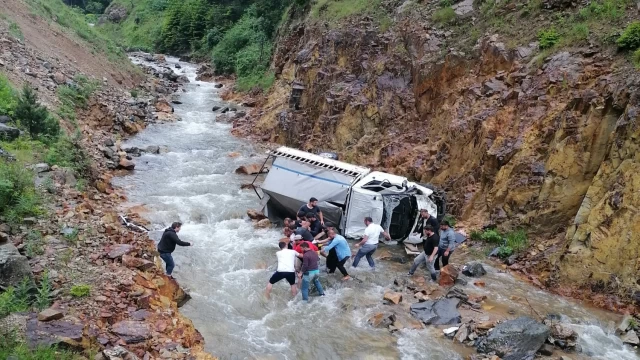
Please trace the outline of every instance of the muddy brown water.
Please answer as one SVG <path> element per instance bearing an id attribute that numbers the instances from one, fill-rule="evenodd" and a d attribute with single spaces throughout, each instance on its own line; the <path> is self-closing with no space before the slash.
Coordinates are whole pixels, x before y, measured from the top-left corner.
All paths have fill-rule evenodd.
<path id="1" fill-rule="evenodd" d="M 366 323 L 373 314 L 389 309 L 381 300 L 385 289 L 408 270 L 409 265 L 379 260 L 375 273 L 365 265 L 349 271 L 359 280 L 343 283 L 338 280 L 338 275 L 324 275 L 329 284 L 324 298 L 312 297 L 310 303 L 291 298 L 284 282 L 276 284 L 270 302 L 263 297 L 264 288 L 276 265 L 275 254 L 280 233 L 277 229 L 255 229 L 244 215 L 247 208 L 259 208 L 259 200 L 251 190 L 240 190 L 240 185 L 252 179 L 233 173 L 239 165 L 261 162 L 264 158 L 250 142 L 230 136 L 230 125 L 216 122 L 212 107 L 223 103 L 214 84 L 195 81 L 195 65 L 180 62 L 181 68 L 174 71 L 188 76 L 191 81 L 180 95 L 181 104 L 173 106 L 183 121 L 150 126 L 125 144 L 144 148 L 150 145 L 167 146 L 168 152 L 156 155 L 147 154 L 135 159 L 136 169 L 132 174 L 114 180 L 115 184 L 125 188 L 131 204 L 144 204 L 148 211 L 143 214 L 153 225 L 152 237 L 158 239 L 162 229 L 177 220 L 185 223 L 179 237 L 194 243 L 193 247 L 177 249 L 174 255 L 177 265 L 174 275 L 190 292 L 193 298 L 180 310 L 192 320 L 203 335 L 209 352 L 224 359 L 462 359 L 475 351 L 444 338 L 441 329 L 431 327 L 420 330 L 402 330 L 392 335 L 385 329 L 374 329 Z M 539 290 L 509 275 L 487 266 L 488 273 L 483 279 L 485 287 L 474 286 L 472 281 L 464 287 L 468 294 L 487 295 L 486 305 L 494 307 L 488 313 L 492 318 L 507 319 L 519 314 L 531 315 L 531 309 L 520 300 L 526 297 L 538 312 L 560 314 L 579 334 L 580 354 L 570 354 L 571 358 L 617 359 L 632 360 L 639 358 L 634 350 L 625 346 L 611 331 L 611 325 L 621 319 L 617 315 L 594 309 Z M 400 249 L 381 245 L 380 249 L 398 253 Z M 178 59 L 166 57 L 172 68 Z M 231 152 L 238 152 L 241 156 L 229 157 Z"/>

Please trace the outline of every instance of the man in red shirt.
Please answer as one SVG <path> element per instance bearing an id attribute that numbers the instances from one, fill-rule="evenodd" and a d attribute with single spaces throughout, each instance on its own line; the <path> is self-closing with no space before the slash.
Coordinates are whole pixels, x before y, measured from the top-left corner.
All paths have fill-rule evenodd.
<path id="1" fill-rule="evenodd" d="M 304 252 L 301 246 L 303 242 L 304 243 L 307 243 L 309 247 L 310 250 L 315 251 L 317 252 L 318 250 L 317 246 L 312 243 L 313 242 L 303 240 L 301 236 L 300 235 L 296 235 L 294 239 L 295 240 L 293 249 L 300 254 L 303 254 Z"/>

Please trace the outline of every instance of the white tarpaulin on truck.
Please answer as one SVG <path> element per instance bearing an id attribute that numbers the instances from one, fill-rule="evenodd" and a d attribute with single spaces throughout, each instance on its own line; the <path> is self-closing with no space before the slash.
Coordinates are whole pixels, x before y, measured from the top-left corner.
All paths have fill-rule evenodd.
<path id="1" fill-rule="evenodd" d="M 261 187 L 265 192 L 279 194 L 285 194 L 289 198 L 298 200 L 302 202 L 307 202 L 312 196 L 324 202 L 332 202 L 340 204 L 344 204 L 352 181 L 355 179 L 352 176 L 314 166 L 287 158 L 277 157 L 274 161 L 269 173 Z"/>

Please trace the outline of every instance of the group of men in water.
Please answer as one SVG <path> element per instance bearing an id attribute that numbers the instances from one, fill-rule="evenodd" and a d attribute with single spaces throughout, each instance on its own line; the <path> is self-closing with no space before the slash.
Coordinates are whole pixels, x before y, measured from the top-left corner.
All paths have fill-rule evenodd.
<path id="1" fill-rule="evenodd" d="M 298 210 L 296 220 L 288 218 L 284 219 L 284 237 L 279 242 L 279 250 L 276 254 L 278 261 L 277 269 L 271 277 L 266 288 L 266 297 L 270 298 L 272 286 L 283 279 L 289 283 L 292 295 L 296 296 L 300 288 L 303 300 L 308 301 L 310 283 L 314 284 L 320 296 L 324 296 L 324 290 L 320 282 L 319 254 L 326 258 L 326 267 L 329 274 L 334 273 L 337 268 L 343 276 L 342 281 L 351 280 L 345 266 L 347 261 L 353 257 L 352 267 L 356 268 L 364 256 L 371 268 L 375 269 L 375 263 L 372 256 L 377 249 L 380 235 L 391 241 L 390 235 L 379 224 L 375 224 L 370 216 L 364 218 L 365 229 L 363 239 L 354 245 L 359 250 L 353 255 L 346 239 L 337 233 L 335 227 L 325 226 L 324 219 L 316 198 L 312 198 Z M 415 259 L 408 273 L 411 277 L 421 264 L 425 264 L 433 281 L 436 281 L 441 262 L 443 267 L 447 265 L 455 246 L 455 235 L 448 221 L 444 220 L 442 224 L 425 209 L 420 209 L 420 219 L 409 239 L 422 242 L 423 250 Z"/>

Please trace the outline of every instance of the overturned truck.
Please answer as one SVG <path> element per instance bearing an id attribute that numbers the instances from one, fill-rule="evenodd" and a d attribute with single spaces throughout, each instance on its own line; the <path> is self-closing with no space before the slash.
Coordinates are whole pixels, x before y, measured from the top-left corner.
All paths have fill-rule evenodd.
<path id="1" fill-rule="evenodd" d="M 317 198 L 326 223 L 337 227 L 344 236 L 350 238 L 362 238 L 365 227 L 363 220 L 367 216 L 387 230 L 393 240 L 402 241 L 408 237 L 418 221 L 420 209 L 427 209 L 432 216 L 437 216 L 440 220 L 444 216 L 446 203 L 444 193 L 430 186 L 411 182 L 407 178 L 382 172 L 372 171 L 368 168 L 357 166 L 314 154 L 286 147 L 282 147 L 268 153 L 263 168 L 271 161 L 270 170 L 259 187 L 255 185 L 258 175 L 254 181 L 253 186 L 262 201 L 264 214 L 273 222 L 279 223 L 286 217 L 295 218 L 298 209 L 312 197 Z"/>

